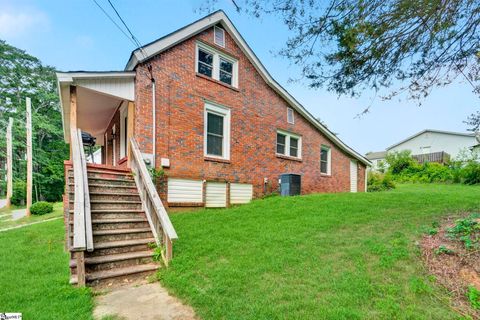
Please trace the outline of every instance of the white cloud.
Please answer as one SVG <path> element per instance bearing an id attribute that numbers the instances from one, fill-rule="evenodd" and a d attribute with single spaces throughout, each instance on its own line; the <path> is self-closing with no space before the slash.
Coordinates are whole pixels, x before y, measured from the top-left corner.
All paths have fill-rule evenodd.
<path id="1" fill-rule="evenodd" d="M 35 32 L 48 30 L 50 23 L 48 16 L 44 12 L 32 7 L 13 8 L 15 7 L 7 8 L 2 9 L 0 13 L 0 38 L 8 39 L 17 38 Z"/>

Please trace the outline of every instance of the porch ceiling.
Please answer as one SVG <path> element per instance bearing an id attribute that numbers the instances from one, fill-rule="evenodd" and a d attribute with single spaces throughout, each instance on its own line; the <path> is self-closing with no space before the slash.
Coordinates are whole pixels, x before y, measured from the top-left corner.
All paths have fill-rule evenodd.
<path id="1" fill-rule="evenodd" d="M 70 86 L 77 86 L 77 127 L 91 134 L 97 138 L 97 145 L 103 145 L 103 135 L 115 112 L 123 101 L 134 101 L 134 72 L 107 72 L 103 73 L 79 72 L 73 72 L 71 73 L 57 73 L 59 91 L 62 109 L 62 116 L 65 142 L 69 143 L 70 139 Z"/>

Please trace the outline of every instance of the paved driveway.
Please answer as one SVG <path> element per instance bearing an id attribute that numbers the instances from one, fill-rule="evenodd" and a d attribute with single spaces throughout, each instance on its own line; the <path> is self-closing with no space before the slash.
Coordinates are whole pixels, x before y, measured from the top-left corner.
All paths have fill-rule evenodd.
<path id="1" fill-rule="evenodd" d="M 7 200 L 5 199 L 0 199 L 0 209 L 6 206 Z"/>

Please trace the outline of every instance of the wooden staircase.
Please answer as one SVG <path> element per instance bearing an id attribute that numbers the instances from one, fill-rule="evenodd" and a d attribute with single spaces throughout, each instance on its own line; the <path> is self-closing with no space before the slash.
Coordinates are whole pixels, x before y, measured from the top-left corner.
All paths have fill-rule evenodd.
<path id="1" fill-rule="evenodd" d="M 153 260 L 151 244 L 155 244 L 155 239 L 142 207 L 142 203 L 131 171 L 127 169 L 87 165 L 88 186 L 89 190 L 94 249 L 92 252 L 84 251 L 85 278 L 87 285 L 93 286 L 101 284 L 107 284 L 134 278 L 144 277 L 155 272 L 159 268 L 159 264 Z M 69 168 L 68 173 L 68 181 L 67 185 L 69 209 L 68 213 L 68 240 L 71 248 L 73 243 L 74 181 L 73 169 Z M 77 284 L 77 260 L 74 256 L 76 252 L 71 252 L 71 259 L 70 264 L 72 284 Z"/>

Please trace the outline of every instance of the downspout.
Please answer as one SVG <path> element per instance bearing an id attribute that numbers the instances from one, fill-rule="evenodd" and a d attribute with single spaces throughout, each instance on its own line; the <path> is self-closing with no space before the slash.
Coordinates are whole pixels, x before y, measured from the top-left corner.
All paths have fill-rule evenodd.
<path id="1" fill-rule="evenodd" d="M 151 73 L 150 74 L 152 85 L 152 162 L 153 168 L 156 168 L 156 84 L 152 71 L 152 67 L 153 66 L 149 65 L 147 70 Z"/>

